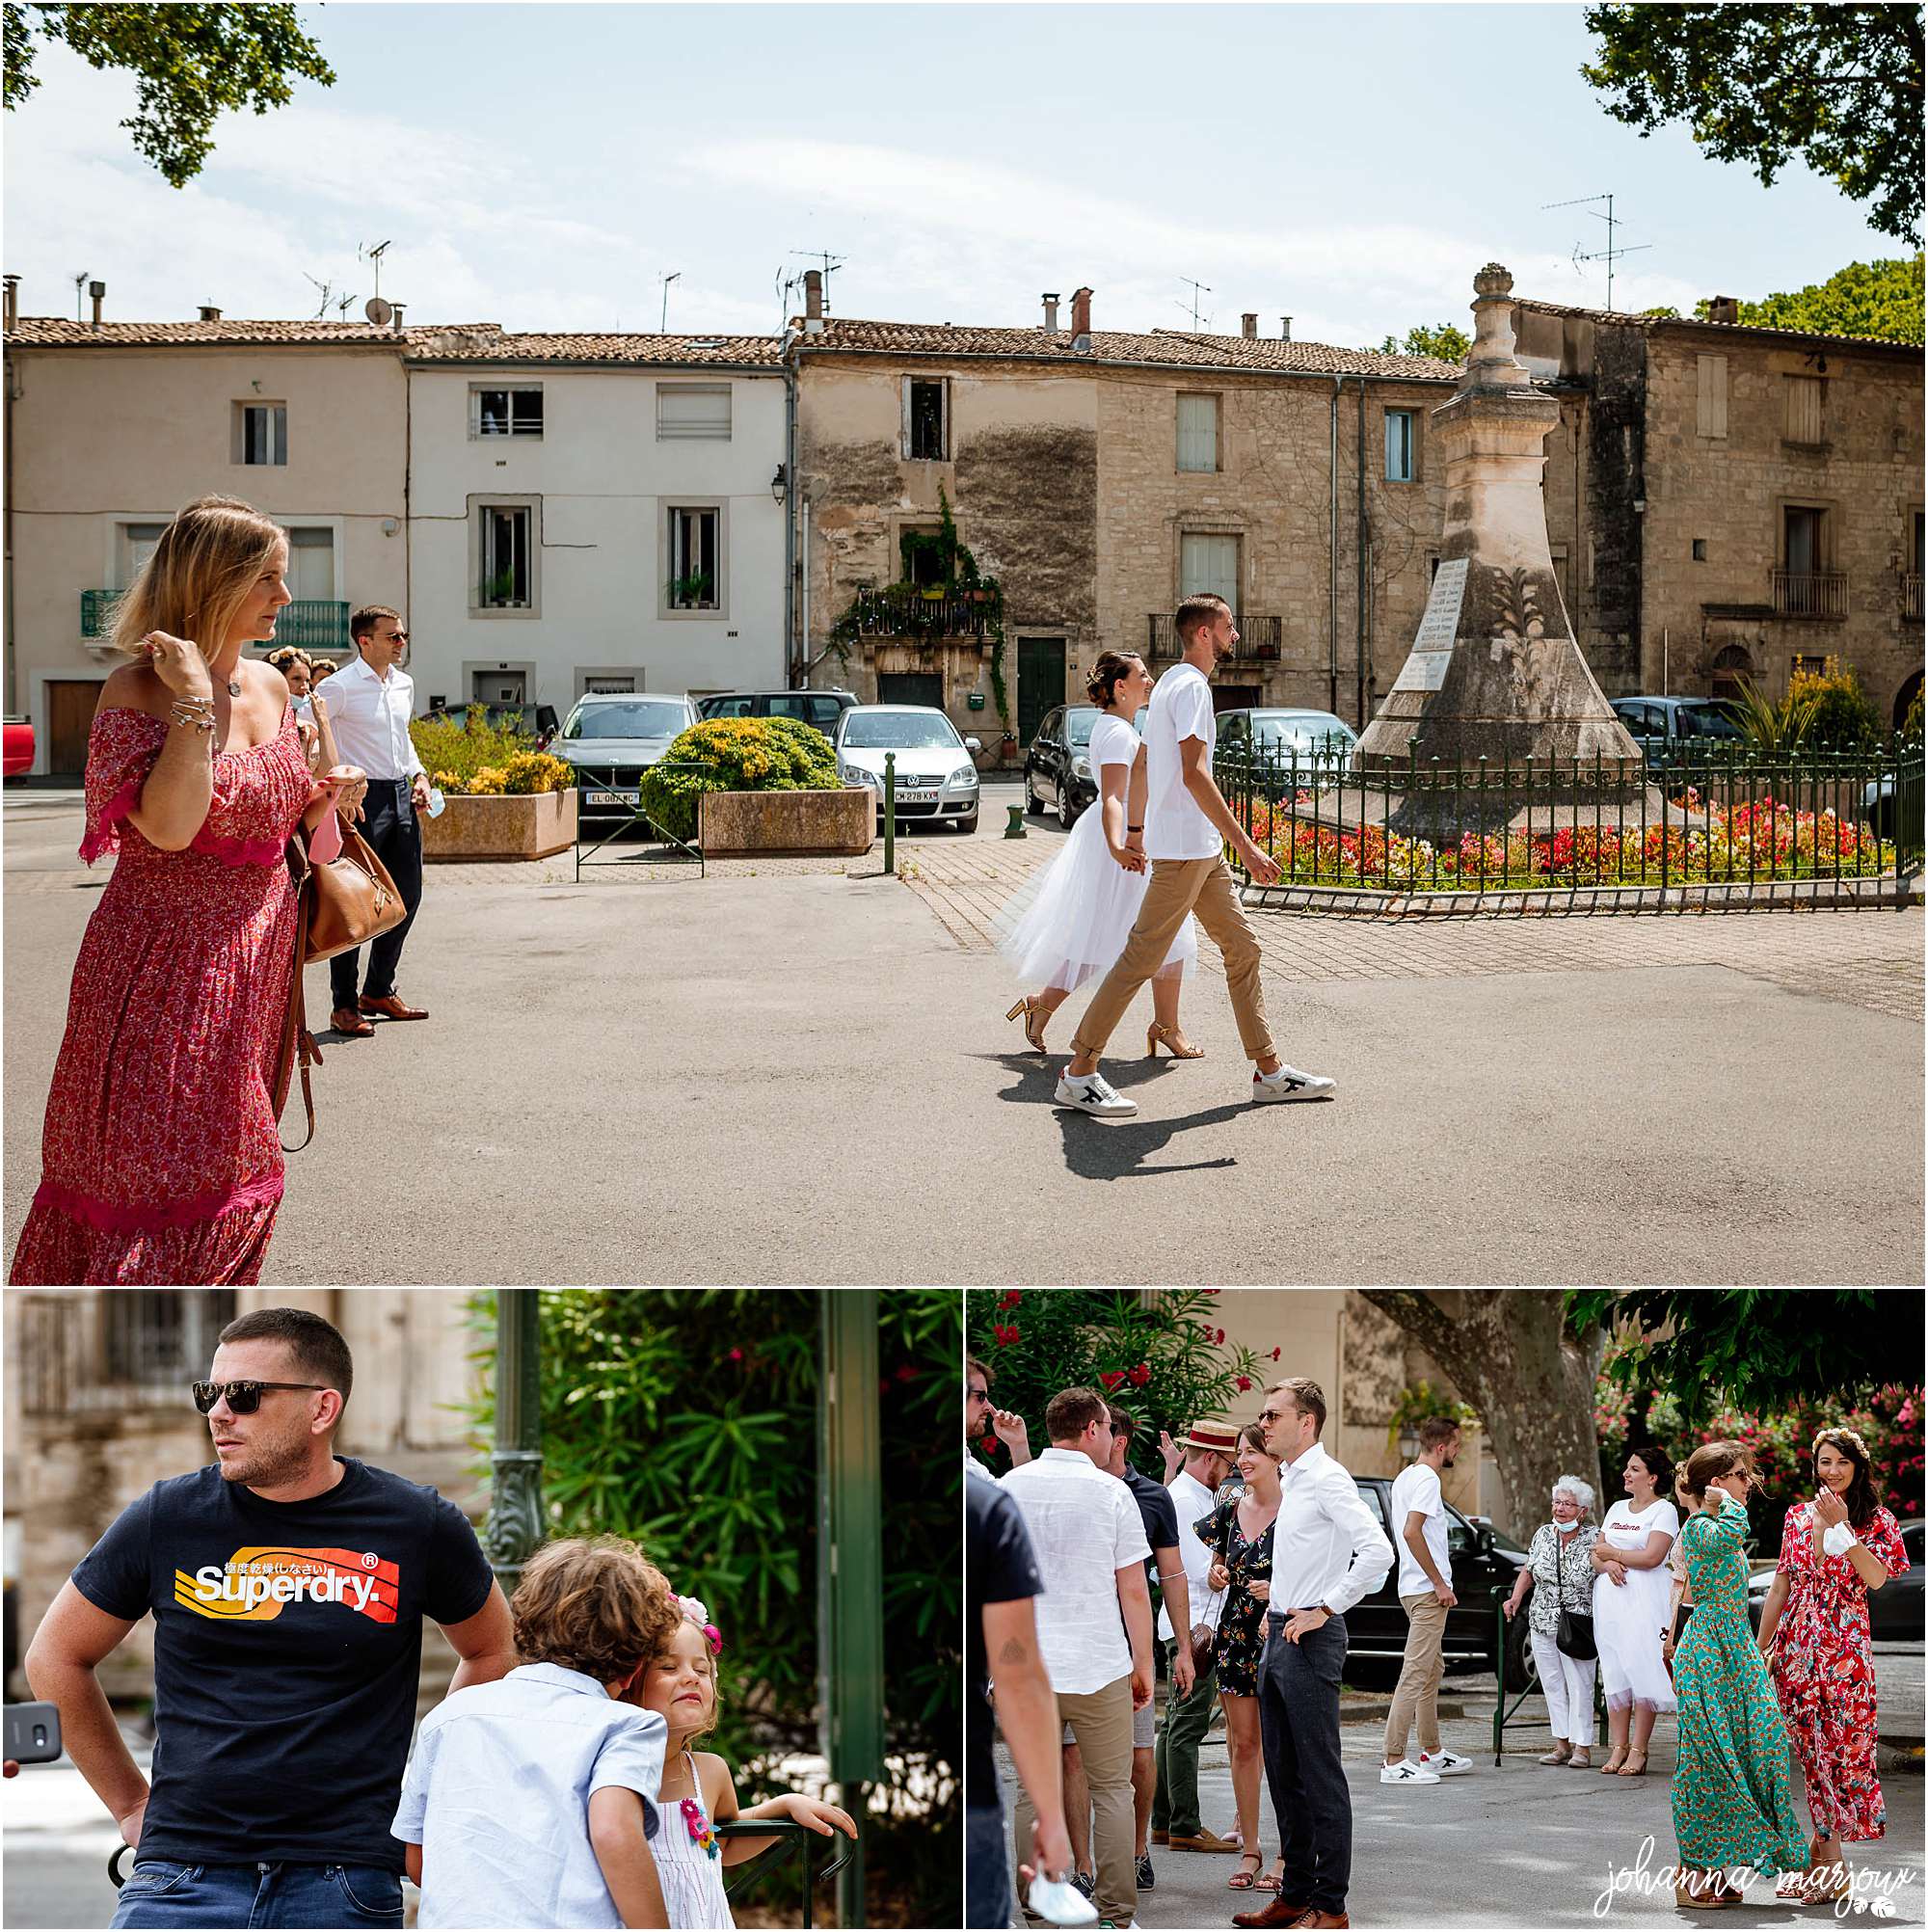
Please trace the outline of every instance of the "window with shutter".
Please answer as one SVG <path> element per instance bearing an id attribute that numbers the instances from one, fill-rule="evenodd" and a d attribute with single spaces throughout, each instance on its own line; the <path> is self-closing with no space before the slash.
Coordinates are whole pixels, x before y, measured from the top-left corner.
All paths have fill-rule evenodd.
<path id="1" fill-rule="evenodd" d="M 1787 442 L 1816 446 L 1824 441 L 1823 405 L 1823 382 L 1820 378 L 1789 377 L 1784 379 L 1786 384 L 1784 438 Z"/>
<path id="2" fill-rule="evenodd" d="M 657 440 L 730 440 L 732 435 L 732 390 L 729 385 L 661 384 L 657 386 Z"/>
<path id="3" fill-rule="evenodd" d="M 1704 438 L 1725 439 L 1727 435 L 1727 357 L 1721 355 L 1701 355 L 1697 358 L 1698 373 L 1697 408 L 1697 433 Z"/>
<path id="4" fill-rule="evenodd" d="M 295 526 L 287 530 L 290 551 L 286 581 L 291 597 L 297 601 L 332 601 L 335 597 L 334 529 L 326 526 Z"/>
<path id="5" fill-rule="evenodd" d="M 1413 454 L 1413 413 L 1406 410 L 1387 410 L 1385 414 L 1385 479 L 1389 481 L 1407 482 L 1414 480 Z"/>
<path id="6" fill-rule="evenodd" d="M 1240 608 L 1240 540 L 1236 535 L 1186 534 L 1181 537 L 1181 598 L 1208 593 L 1222 597 L 1236 615 Z"/>
<path id="7" fill-rule="evenodd" d="M 1181 393 L 1177 397 L 1177 470 L 1184 472 L 1213 472 L 1219 469 L 1218 449 L 1219 399 L 1217 395 Z"/>

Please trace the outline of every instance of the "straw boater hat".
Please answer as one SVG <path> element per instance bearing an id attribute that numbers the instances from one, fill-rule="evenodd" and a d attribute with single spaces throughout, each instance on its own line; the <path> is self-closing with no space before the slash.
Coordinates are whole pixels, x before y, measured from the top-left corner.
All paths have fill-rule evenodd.
<path id="1" fill-rule="evenodd" d="M 1215 1453 L 1229 1458 L 1236 1457 L 1238 1450 L 1238 1431 L 1228 1426 L 1198 1424 L 1182 1440 L 1180 1446 L 1188 1450 Z"/>

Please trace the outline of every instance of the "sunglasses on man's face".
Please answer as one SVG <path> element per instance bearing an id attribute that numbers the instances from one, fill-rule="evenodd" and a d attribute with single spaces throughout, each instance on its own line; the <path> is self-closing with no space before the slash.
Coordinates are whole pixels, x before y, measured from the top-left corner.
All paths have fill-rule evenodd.
<path id="1" fill-rule="evenodd" d="M 319 1389 L 327 1385 L 248 1380 L 228 1382 L 199 1382 L 192 1384 L 193 1399 L 199 1411 L 205 1416 L 225 1395 L 232 1413 L 249 1414 L 258 1410 L 262 1392 L 269 1389 Z"/>

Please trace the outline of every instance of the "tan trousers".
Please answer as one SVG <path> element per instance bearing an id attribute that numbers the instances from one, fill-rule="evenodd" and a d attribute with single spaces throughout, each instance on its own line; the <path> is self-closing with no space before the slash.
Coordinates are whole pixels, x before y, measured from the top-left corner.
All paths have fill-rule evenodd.
<path id="1" fill-rule="evenodd" d="M 1155 860 L 1138 916 L 1123 950 L 1087 1006 L 1072 1042 L 1074 1052 L 1099 1055 L 1137 991 L 1159 971 L 1188 914 L 1192 913 L 1220 951 L 1244 1050 L 1254 1061 L 1273 1054 L 1260 981 L 1261 950 L 1241 903 L 1230 868 L 1222 857 L 1190 860 Z"/>
<path id="2" fill-rule="evenodd" d="M 1441 1748 L 1437 1712 L 1437 1696 L 1443 1671 L 1443 1644 L 1448 1609 L 1430 1589 L 1426 1593 L 1400 1597 L 1409 1621 L 1402 1672 L 1396 1687 L 1385 1731 L 1384 1752 L 1387 1760 L 1404 1758 L 1416 1717 L 1421 1751 L 1435 1755 Z"/>
<path id="3" fill-rule="evenodd" d="M 1090 1694 L 1058 1694 L 1057 1704 L 1061 1721 L 1070 1727 L 1084 1765 L 1093 1811 L 1092 1848 L 1096 1871 L 1095 1902 L 1101 1919 L 1124 1927 L 1136 1919 L 1138 1898 L 1135 1857 L 1136 1832 L 1133 1784 L 1133 1708 L 1129 1675 Z M 1019 1863 L 1031 1862 L 1034 1810 L 1020 1781 L 1014 1814 L 1013 1843 Z M 1043 1923 L 1025 1912 L 1028 1924 Z"/>

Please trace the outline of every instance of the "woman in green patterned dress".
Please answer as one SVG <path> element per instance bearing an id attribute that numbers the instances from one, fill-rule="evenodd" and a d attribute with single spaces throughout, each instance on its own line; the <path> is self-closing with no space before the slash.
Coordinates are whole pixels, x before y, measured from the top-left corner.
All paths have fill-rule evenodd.
<path id="1" fill-rule="evenodd" d="M 1754 1638 L 1747 1614 L 1746 1499 L 1753 1481 L 1744 1448 L 1730 1441 L 1714 1441 L 1696 1450 L 1685 1465 L 1683 1488 L 1700 1508 L 1680 1532 L 1695 1608 L 1673 1658 L 1677 1707 L 1677 1757 L 1671 1802 L 1678 1850 L 1677 1903 L 1701 1908 L 1742 1901 L 1742 1884 L 1727 1874 L 1754 1870 L 1780 1872 L 1804 1868 L 1808 1849 L 1791 1803 L 1788 1739 L 1774 1688 Z"/>

